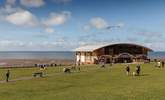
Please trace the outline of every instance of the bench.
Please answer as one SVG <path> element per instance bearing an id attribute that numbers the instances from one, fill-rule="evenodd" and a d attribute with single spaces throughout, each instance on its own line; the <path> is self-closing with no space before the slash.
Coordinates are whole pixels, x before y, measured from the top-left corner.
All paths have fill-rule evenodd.
<path id="1" fill-rule="evenodd" d="M 33 77 L 37 77 L 38 76 L 43 77 L 43 73 L 41 72 L 35 72 L 37 73 L 33 73 Z"/>

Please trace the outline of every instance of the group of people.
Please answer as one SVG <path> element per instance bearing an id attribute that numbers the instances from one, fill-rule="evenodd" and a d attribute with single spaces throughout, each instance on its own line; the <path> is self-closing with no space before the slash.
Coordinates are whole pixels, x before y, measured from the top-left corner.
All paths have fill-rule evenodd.
<path id="1" fill-rule="evenodd" d="M 140 65 L 137 65 L 135 70 L 136 71 L 132 73 L 134 77 L 135 76 L 139 76 L 140 75 L 141 67 Z M 126 74 L 129 75 L 130 75 L 130 66 L 128 64 L 125 69 L 126 69 Z"/>
<path id="2" fill-rule="evenodd" d="M 136 67 L 135 71 L 132 72 L 132 75 L 135 76 L 139 76 L 141 71 L 141 66 L 138 64 Z M 163 61 L 157 61 L 155 67 L 162 68 L 160 67 L 164 68 L 165 64 L 165 62 Z M 127 65 L 125 69 L 126 71 L 126 75 L 131 75 L 131 74 L 130 71 L 131 73 L 130 69 L 130 65 Z M 11 75 L 10 74 L 10 70 L 7 70 L 6 73 L 6 82 L 9 82 L 9 79 Z M 105 67 L 105 63 L 102 59 L 100 63 L 101 65 L 101 67 Z M 79 68 L 80 64 L 80 60 L 79 60 L 76 65 L 79 71 L 80 71 L 80 66 Z M 68 68 L 64 68 L 64 70 L 62 71 L 66 72 L 70 72 L 70 69 Z M 38 65 L 41 69 L 45 69 L 46 66 L 42 65 Z"/>

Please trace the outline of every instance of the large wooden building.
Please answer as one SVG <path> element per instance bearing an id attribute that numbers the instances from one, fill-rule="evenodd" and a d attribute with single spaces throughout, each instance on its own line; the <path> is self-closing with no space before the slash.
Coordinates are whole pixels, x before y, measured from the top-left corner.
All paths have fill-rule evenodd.
<path id="1" fill-rule="evenodd" d="M 100 45 L 94 46 L 96 45 L 91 46 L 87 46 L 81 47 L 76 49 L 76 61 L 82 64 L 91 64 L 98 63 L 100 61 L 104 61 L 106 63 L 112 63 L 110 62 L 117 63 L 123 63 L 140 62 L 144 61 L 148 59 L 148 52 L 153 50 L 150 50 L 152 49 L 140 45 L 129 43 L 117 43 L 119 44 L 104 45 Z"/>

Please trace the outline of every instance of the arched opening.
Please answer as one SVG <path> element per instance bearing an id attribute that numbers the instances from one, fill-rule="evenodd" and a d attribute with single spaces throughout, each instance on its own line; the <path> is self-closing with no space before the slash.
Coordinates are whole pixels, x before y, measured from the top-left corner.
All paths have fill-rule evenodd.
<path id="1" fill-rule="evenodd" d="M 103 62 L 107 63 L 112 63 L 112 56 L 110 55 L 103 55 L 99 57 L 99 62 L 105 61 Z"/>
<path id="2" fill-rule="evenodd" d="M 119 63 L 129 63 L 133 62 L 133 60 L 134 56 L 128 53 L 121 53 L 115 57 L 115 61 Z"/>

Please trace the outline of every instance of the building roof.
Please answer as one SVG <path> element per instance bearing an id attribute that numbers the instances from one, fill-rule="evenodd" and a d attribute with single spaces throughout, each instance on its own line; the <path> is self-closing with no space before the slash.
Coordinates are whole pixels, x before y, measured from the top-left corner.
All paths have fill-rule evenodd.
<path id="1" fill-rule="evenodd" d="M 107 45 L 84 45 L 86 46 L 82 46 L 75 49 L 74 51 L 80 51 L 91 52 L 101 47 L 105 46 Z"/>
<path id="2" fill-rule="evenodd" d="M 109 46 L 118 45 L 132 45 L 139 46 L 148 50 L 149 51 L 153 51 L 153 50 L 147 47 L 141 45 L 130 43 L 115 43 L 111 44 L 107 44 L 95 45 L 88 45 L 82 46 L 78 48 L 77 48 L 73 51 L 78 51 L 91 52 L 98 49 Z"/>

